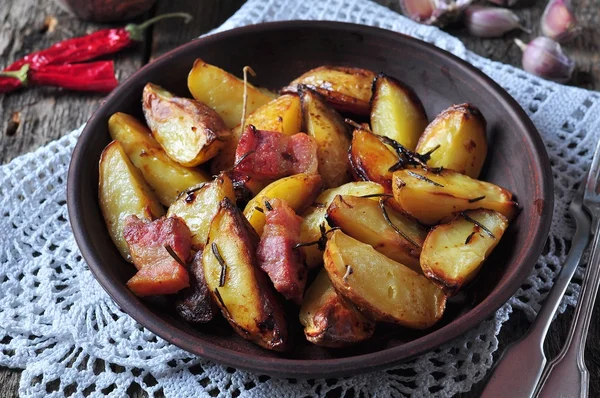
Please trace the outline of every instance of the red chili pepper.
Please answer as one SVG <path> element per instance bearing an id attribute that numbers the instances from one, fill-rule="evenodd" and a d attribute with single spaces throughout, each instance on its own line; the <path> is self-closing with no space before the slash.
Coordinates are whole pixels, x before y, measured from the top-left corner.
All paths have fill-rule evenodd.
<path id="1" fill-rule="evenodd" d="M 0 92 L 6 92 L 14 90 L 22 86 L 35 85 L 55 86 L 78 91 L 109 92 L 117 86 L 118 82 L 115 77 L 114 65 L 114 61 L 98 61 L 78 64 L 46 65 L 35 69 L 31 69 L 29 64 L 25 64 L 17 71 L 0 72 L 0 85 Z"/>
<path id="2" fill-rule="evenodd" d="M 36 69 L 45 65 L 83 62 L 104 55 L 117 52 L 134 43 L 143 40 L 145 30 L 153 24 L 163 19 L 177 17 L 185 18 L 186 24 L 192 18 L 190 14 L 184 13 L 170 13 L 157 16 L 148 20 L 141 24 L 129 24 L 121 28 L 103 29 L 84 36 L 68 39 L 55 44 L 46 49 L 32 53 L 17 61 L 5 68 L 5 71 L 12 71 L 19 70 L 24 64 L 29 64 L 31 69 Z"/>

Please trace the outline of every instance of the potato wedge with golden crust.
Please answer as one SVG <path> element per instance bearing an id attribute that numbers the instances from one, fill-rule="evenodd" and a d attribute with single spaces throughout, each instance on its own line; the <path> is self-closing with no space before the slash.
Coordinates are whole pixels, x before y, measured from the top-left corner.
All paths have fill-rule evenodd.
<path id="1" fill-rule="evenodd" d="M 415 150 L 420 136 L 424 132 L 428 122 L 426 113 L 422 103 L 412 88 L 391 77 L 381 73 L 377 77 L 373 85 L 373 96 L 371 102 L 371 113 L 370 120 L 373 133 L 391 138 L 410 150 Z"/>
<path id="2" fill-rule="evenodd" d="M 255 255 L 258 241 L 258 237 L 238 208 L 228 199 L 224 199 L 211 223 L 206 247 L 203 253 L 203 264 L 206 281 L 214 300 L 220 308 L 224 316 L 240 336 L 268 349 L 279 351 L 285 350 L 289 343 L 285 315 L 274 295 L 272 286 L 267 277 L 257 266 Z"/>
<path id="3" fill-rule="evenodd" d="M 294 94 L 280 96 L 257 109 L 247 117 L 245 125 L 253 125 L 259 130 L 276 131 L 284 134 L 290 136 L 301 132 L 302 122 L 302 116 L 300 98 Z M 232 131 L 232 137 L 222 150 L 211 162 L 211 170 L 213 174 L 217 174 L 224 170 L 231 168 L 234 164 L 237 145 L 243 132 L 240 123 Z"/>
<path id="4" fill-rule="evenodd" d="M 417 272 L 421 273 L 421 268 L 419 260 L 424 241 L 428 231 L 413 219 L 398 212 L 387 205 L 370 199 L 344 195 L 337 195 L 327 210 L 327 220 L 330 226 L 339 228 L 348 235 L 362 242 L 370 245 L 378 251 L 393 260 L 407 266 Z"/>
<path id="5" fill-rule="evenodd" d="M 135 215 L 140 219 L 151 220 L 160 217 L 164 214 L 164 210 L 156 196 L 144 179 L 141 173 L 133 164 L 126 154 L 121 144 L 114 140 L 103 150 L 99 164 L 99 186 L 98 191 L 100 207 L 111 237 L 120 253 L 127 261 L 132 262 L 130 252 L 123 234 L 126 216 Z"/>
<path id="6" fill-rule="evenodd" d="M 352 142 L 349 153 L 349 157 L 353 173 L 359 179 L 375 182 L 384 186 L 387 190 L 391 191 L 392 173 L 389 168 L 393 166 L 398 162 L 398 156 L 394 153 L 372 133 L 368 131 L 360 129 L 356 129 L 353 134 Z"/>
<path id="7" fill-rule="evenodd" d="M 323 191 L 315 200 L 311 207 L 302 214 L 303 219 L 300 238 L 303 243 L 313 242 L 318 240 L 321 236 L 320 226 L 323 225 L 326 231 L 330 229 L 329 225 L 326 220 L 327 209 L 337 195 L 350 195 L 354 196 L 379 195 L 384 193 L 384 187 L 377 183 L 365 181 L 352 182 L 333 188 Z M 319 249 L 317 245 L 310 246 L 302 247 L 306 257 L 306 261 L 309 268 L 313 268 L 323 263 L 323 249 Z"/>
<path id="8" fill-rule="evenodd" d="M 492 210 L 478 209 L 464 212 L 449 223 L 436 226 L 428 234 L 424 244 L 421 259 L 421 266 L 425 275 L 437 284 L 448 294 L 456 294 L 464 284 L 472 280 L 477 274 L 486 259 L 499 242 L 508 225 L 508 220 L 501 214 Z"/>
<path id="9" fill-rule="evenodd" d="M 304 327 L 304 333 L 308 341 L 317 345 L 328 347 L 342 347 L 368 340 L 373 335 L 375 328 L 375 323 L 364 316 L 351 304 L 340 297 L 332 286 L 326 271 L 322 269 L 315 280 L 307 290 L 299 315 L 300 322 Z"/>
<path id="10" fill-rule="evenodd" d="M 202 102 L 216 111 L 223 119 L 227 127 L 231 129 L 240 123 L 243 111 L 243 104 L 244 82 L 235 76 L 213 65 L 207 63 L 197 58 L 188 76 L 188 87 L 193 97 L 198 101 Z M 248 114 L 275 98 L 275 94 L 271 93 L 267 90 L 257 88 L 251 84 L 247 85 L 247 101 L 246 112 Z"/>
<path id="11" fill-rule="evenodd" d="M 347 112 L 358 115 L 368 116 L 370 111 L 370 101 L 372 93 L 372 83 L 376 76 L 375 73 L 369 70 L 359 68 L 335 66 L 321 66 L 305 73 L 293 81 L 286 87 L 281 90 L 282 93 L 295 93 L 298 89 L 298 85 L 305 85 L 322 95 L 331 106 L 340 112 Z"/>
<path id="12" fill-rule="evenodd" d="M 189 287 L 182 290 L 178 293 L 175 303 L 175 309 L 179 315 L 188 322 L 193 323 L 205 323 L 211 321 L 217 313 L 218 309 L 212 298 L 205 279 L 202 259 L 203 251 L 198 251 L 194 256 L 189 269 Z"/>
<path id="13" fill-rule="evenodd" d="M 112 115 L 108 123 L 109 133 L 113 139 L 121 143 L 125 152 L 132 162 L 142 173 L 145 179 L 155 192 L 163 205 L 168 206 L 175 200 L 180 193 L 193 186 L 210 181 L 210 176 L 203 171 L 182 166 L 168 156 L 158 142 L 151 136 L 151 132 L 146 126 L 130 115 L 118 112 Z"/>
<path id="14" fill-rule="evenodd" d="M 318 170 L 323 179 L 323 184 L 325 188 L 337 187 L 351 180 L 350 166 L 348 156 L 348 151 L 351 142 L 343 119 L 334 109 L 330 108 L 320 95 L 309 89 L 304 88 L 300 92 L 303 119 L 306 133 L 314 138 L 318 146 L 317 154 L 319 163 Z"/>
<path id="15" fill-rule="evenodd" d="M 512 199 L 512 193 L 505 189 L 491 183 L 474 179 L 454 171 L 445 169 L 438 173 L 417 168 L 394 171 L 393 178 L 393 192 L 395 200 L 403 210 L 423 224 L 430 225 L 449 221 L 457 214 L 465 210 L 483 208 L 494 210 L 500 212 L 510 221 L 516 214 L 518 206 Z"/>
<path id="16" fill-rule="evenodd" d="M 427 164 L 432 167 L 441 167 L 454 170 L 473 178 L 477 178 L 481 172 L 487 153 L 486 121 L 478 108 L 471 104 L 467 103 L 453 106 L 444 111 L 431 122 L 419 140 L 416 152 L 423 154 L 433 151 Z"/>
<path id="17" fill-rule="evenodd" d="M 280 179 L 272 183 L 267 186 L 247 204 L 243 212 L 245 216 L 259 236 L 261 237 L 266 219 L 265 214 L 265 200 L 276 198 L 285 200 L 290 207 L 298 214 L 300 214 L 311 205 L 317 196 L 321 192 L 322 184 L 322 180 L 320 175 L 297 174 Z"/>
<path id="18" fill-rule="evenodd" d="M 422 275 L 378 252 L 369 245 L 362 243 L 336 229 L 328 240 L 324 256 L 324 264 L 331 282 L 337 292 L 355 305 L 365 315 L 375 320 L 394 323 L 410 328 L 425 329 L 432 326 L 442 317 L 446 303 L 446 297 L 441 289 Z"/>
<path id="19" fill-rule="evenodd" d="M 220 175 L 211 182 L 199 185 L 183 193 L 169 208 L 167 213 L 168 217 L 177 216 L 184 220 L 192 234 L 192 248 L 195 250 L 201 250 L 205 245 L 208 235 L 210 224 L 219 207 L 220 201 L 227 198 L 235 203 L 235 195 L 231 179 L 226 175 Z"/>
<path id="20" fill-rule="evenodd" d="M 208 106 L 195 100 L 175 96 L 158 86 L 148 83 L 143 90 L 143 109 L 146 121 L 155 138 L 171 158 L 182 165 L 190 167 L 199 165 L 214 157 L 231 137 L 231 132 L 226 126 L 220 115 Z"/>

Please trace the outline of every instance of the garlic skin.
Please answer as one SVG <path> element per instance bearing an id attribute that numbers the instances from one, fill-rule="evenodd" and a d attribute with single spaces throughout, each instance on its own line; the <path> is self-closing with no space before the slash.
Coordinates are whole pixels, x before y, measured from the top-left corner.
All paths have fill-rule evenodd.
<path id="1" fill-rule="evenodd" d="M 547 5 L 542 16 L 541 23 L 541 28 L 544 35 L 558 42 L 565 42 L 574 38 L 581 32 L 581 28 L 578 26 L 577 21 L 572 11 L 569 1 L 561 0 L 550 0 Z"/>
<path id="2" fill-rule="evenodd" d="M 404 15 L 417 22 L 429 25 L 434 25 L 442 27 L 459 19 L 467 7 L 472 4 L 475 0 L 399 0 L 400 7 Z"/>
<path id="3" fill-rule="evenodd" d="M 490 3 L 505 7 L 512 7 L 516 5 L 519 1 L 520 0 L 486 0 Z"/>
<path id="4" fill-rule="evenodd" d="M 528 72 L 548 80 L 564 83 L 571 79 L 575 68 L 575 63 L 565 55 L 559 43 L 550 38 L 541 36 L 533 40 L 527 45 L 518 39 L 515 39 L 515 43 L 523 50 L 522 63 L 523 69 Z"/>
<path id="5" fill-rule="evenodd" d="M 477 37 L 487 38 L 500 37 L 511 30 L 520 29 L 527 31 L 520 23 L 518 16 L 510 10 L 501 8 L 474 5 L 467 8 L 465 12 L 465 24 L 470 34 Z"/>

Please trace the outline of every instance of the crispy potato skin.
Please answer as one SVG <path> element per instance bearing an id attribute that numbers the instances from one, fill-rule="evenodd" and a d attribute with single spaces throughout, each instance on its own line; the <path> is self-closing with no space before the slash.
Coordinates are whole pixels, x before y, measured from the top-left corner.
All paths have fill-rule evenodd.
<path id="1" fill-rule="evenodd" d="M 466 103 L 453 106 L 444 111 L 431 122 L 419 140 L 416 152 L 423 154 L 428 152 L 439 146 L 431 155 L 428 165 L 432 167 L 442 167 L 454 170 L 473 178 L 478 177 L 484 164 L 488 148 L 486 134 L 486 121 L 478 108 L 471 104 Z"/>
<path id="2" fill-rule="evenodd" d="M 184 167 L 169 158 L 158 142 L 152 137 L 149 129 L 132 116 L 127 114 L 118 112 L 112 115 L 108 123 L 109 132 L 113 140 L 120 142 L 125 152 L 132 162 L 142 173 L 146 181 L 154 190 L 163 205 L 168 206 L 175 200 L 180 193 L 191 187 L 210 180 L 210 175 L 200 170 Z"/>
<path id="3" fill-rule="evenodd" d="M 161 216 L 165 213 L 158 199 L 144 179 L 140 171 L 135 167 L 127 156 L 121 144 L 114 140 L 104 150 L 99 161 L 99 184 L 98 191 L 100 207 L 111 237 L 120 253 L 127 261 L 132 262 L 129 249 L 123 235 L 126 217 L 130 215 L 136 215 L 139 219 L 152 220 Z"/>
<path id="4" fill-rule="evenodd" d="M 204 276 L 204 271 L 202 263 L 202 251 L 198 251 L 195 255 L 190 265 L 189 274 L 189 279 L 190 287 L 180 291 L 175 302 L 175 309 L 180 316 L 188 322 L 193 323 L 205 323 L 211 321 L 217 313 L 218 309 L 217 305 L 213 301 Z"/>
<path id="5" fill-rule="evenodd" d="M 480 208 L 485 208 L 501 212 L 510 222 L 516 214 L 518 206 L 512 199 L 512 193 L 505 189 L 491 183 L 474 179 L 454 171 L 445 169 L 439 173 L 416 168 L 408 170 L 400 170 L 393 173 L 393 192 L 395 200 L 404 211 L 426 226 L 450 221 L 457 214 L 465 210 Z"/>
<path id="6" fill-rule="evenodd" d="M 421 273 L 421 268 L 419 260 L 423 244 L 428 232 L 413 219 L 400 213 L 385 205 L 386 213 L 390 220 L 408 239 L 396 231 L 393 226 L 388 223 L 378 202 L 370 199 L 351 196 L 344 196 L 338 195 L 327 209 L 327 220 L 330 226 L 339 228 L 348 235 L 362 242 L 370 245 L 378 251 L 393 260 L 407 266 L 417 272 Z"/>
<path id="7" fill-rule="evenodd" d="M 207 63 L 198 58 L 194 63 L 193 67 L 188 76 L 188 87 L 193 97 L 198 101 L 205 104 L 215 110 L 221 117 L 224 121 L 227 127 L 231 129 L 240 123 L 243 110 L 243 101 L 244 85 L 243 81 L 231 74 L 213 65 Z M 275 98 L 275 94 L 271 93 L 266 90 L 256 88 L 252 84 L 248 84 L 247 97 L 247 114 L 251 113 L 258 108 Z"/>
<path id="8" fill-rule="evenodd" d="M 371 126 L 373 133 L 391 138 L 398 142 L 406 148 L 414 151 L 420 136 L 424 132 L 428 122 L 426 113 L 422 103 L 412 88 L 391 77 L 384 74 L 379 74 L 373 84 L 373 96 L 371 102 Z"/>
<path id="9" fill-rule="evenodd" d="M 364 316 L 351 304 L 343 300 L 335 291 L 326 272 L 323 268 L 307 291 L 299 315 L 300 322 L 305 327 L 304 332 L 307 340 L 314 344 L 327 347 L 343 347 L 369 339 L 373 335 L 375 328 L 375 323 Z"/>
<path id="10" fill-rule="evenodd" d="M 276 131 L 284 134 L 290 136 L 301 132 L 302 122 L 302 116 L 300 98 L 294 94 L 283 95 L 272 100 L 254 111 L 247 116 L 245 125 L 253 125 L 257 130 Z M 242 125 L 238 123 L 232 131 L 232 137 L 222 150 L 211 162 L 211 170 L 214 175 L 233 166 L 235 159 L 236 148 L 242 134 Z"/>
<path id="11" fill-rule="evenodd" d="M 226 175 L 220 175 L 211 182 L 203 184 L 192 189 L 187 193 L 183 193 L 169 208 L 167 213 L 168 217 L 177 216 L 184 220 L 192 234 L 192 248 L 195 250 L 201 250 L 205 245 L 208 236 L 210 224 L 219 207 L 220 202 L 226 198 L 235 202 L 235 195 L 231 179 Z"/>
<path id="12" fill-rule="evenodd" d="M 289 341 L 285 316 L 274 295 L 272 286 L 267 277 L 257 266 L 255 254 L 259 238 L 236 206 L 227 198 L 220 203 L 217 213 L 211 222 L 207 246 L 203 253 L 203 266 L 207 285 L 214 300 L 220 308 L 224 316 L 240 336 L 270 350 L 283 351 L 289 347 Z M 224 269 L 218 260 L 212 247 L 216 247 L 226 266 Z"/>
<path id="13" fill-rule="evenodd" d="M 375 195 L 384 193 L 384 189 L 380 184 L 364 181 L 352 182 L 333 188 L 324 191 L 316 198 L 314 202 L 302 215 L 303 219 L 300 238 L 303 243 L 314 242 L 320 238 L 320 225 L 324 225 L 326 230 L 330 229 L 329 225 L 326 220 L 327 209 L 337 195 L 350 195 L 354 196 Z M 313 268 L 323 263 L 323 252 L 315 245 L 301 248 L 305 254 L 308 267 Z"/>
<path id="14" fill-rule="evenodd" d="M 382 185 L 391 192 L 392 173 L 388 170 L 398 162 L 398 157 L 372 133 L 368 131 L 360 129 L 356 129 L 353 134 L 352 142 L 349 153 L 349 158 L 353 173 L 357 179 L 361 179 L 367 181 L 372 181 Z"/>
<path id="15" fill-rule="evenodd" d="M 177 97 L 158 86 L 148 83 L 143 90 L 143 109 L 146 121 L 155 138 L 171 158 L 184 166 L 190 167 L 199 165 L 214 157 L 231 137 L 231 132 L 226 126 L 220 115 L 208 106 L 192 99 Z"/>
<path id="16" fill-rule="evenodd" d="M 305 88 L 300 91 L 303 119 L 307 134 L 316 140 L 318 147 L 318 170 L 322 177 L 325 188 L 337 187 L 351 180 L 350 166 L 348 156 L 348 151 L 351 142 L 348 136 L 347 128 L 341 116 L 326 103 L 320 95 L 309 89 Z"/>
<path id="17" fill-rule="evenodd" d="M 393 323 L 416 329 L 425 329 L 431 327 L 442 317 L 446 303 L 446 297 L 442 290 L 424 276 L 419 274 L 407 267 L 388 258 L 374 249 L 369 244 L 362 243 L 338 230 L 331 234 L 324 255 L 324 264 L 330 280 L 338 294 L 351 302 L 365 315 L 375 320 Z"/>
<path id="18" fill-rule="evenodd" d="M 304 85 L 324 96 L 327 102 L 334 108 L 340 112 L 345 113 L 345 112 L 363 116 L 368 116 L 370 111 L 371 87 L 376 76 L 374 72 L 364 69 L 348 67 L 330 66 L 322 66 L 311 70 L 294 80 L 286 87 L 282 89 L 282 93 L 296 93 L 299 85 Z"/>
<path id="19" fill-rule="evenodd" d="M 259 236 L 263 235 L 262 234 L 266 219 L 264 212 L 265 210 L 265 200 L 276 198 L 283 199 L 297 214 L 301 214 L 304 210 L 310 206 L 321 191 L 322 187 L 322 180 L 320 175 L 310 175 L 301 173 L 280 179 L 268 185 L 246 205 L 243 213 Z"/>
<path id="20" fill-rule="evenodd" d="M 478 209 L 464 212 L 449 223 L 436 226 L 428 234 L 424 244 L 421 259 L 421 266 L 425 275 L 437 284 L 449 295 L 454 295 L 467 283 L 476 276 L 486 259 L 499 242 L 508 225 L 508 220 L 501 214 L 492 210 Z M 476 221 L 485 227 L 492 233 L 493 237 L 480 227 L 466 217 Z"/>

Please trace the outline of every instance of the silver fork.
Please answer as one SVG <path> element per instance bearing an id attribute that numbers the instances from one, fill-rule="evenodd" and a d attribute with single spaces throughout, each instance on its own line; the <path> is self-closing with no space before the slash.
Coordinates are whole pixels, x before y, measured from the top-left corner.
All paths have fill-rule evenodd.
<path id="1" fill-rule="evenodd" d="M 586 269 L 582 287 L 569 333 L 565 345 L 559 354 L 549 365 L 538 390 L 539 397 L 564 397 L 568 398 L 579 397 L 587 397 L 589 393 L 589 374 L 584 359 L 585 348 L 588 330 L 600 281 L 600 254 L 599 250 L 600 238 L 599 228 L 600 212 L 600 157 L 598 153 L 600 146 L 599 142 L 590 170 L 583 199 L 583 205 L 592 217 L 592 232 L 594 236 L 591 247 L 590 258 Z"/>

